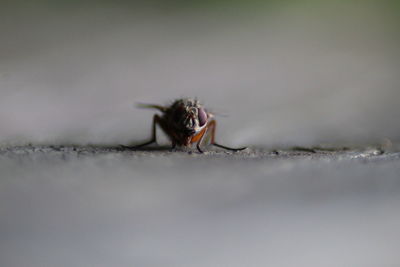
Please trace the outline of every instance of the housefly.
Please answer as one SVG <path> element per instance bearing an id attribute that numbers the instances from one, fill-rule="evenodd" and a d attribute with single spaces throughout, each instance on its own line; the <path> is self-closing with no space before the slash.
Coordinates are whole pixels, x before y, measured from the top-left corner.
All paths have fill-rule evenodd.
<path id="1" fill-rule="evenodd" d="M 152 135 L 150 140 L 142 144 L 131 146 L 124 146 L 125 148 L 136 149 L 149 145 L 156 142 L 156 126 L 158 125 L 165 133 L 171 141 L 173 149 L 177 146 L 189 147 L 196 143 L 197 150 L 201 153 L 204 153 L 201 147 L 207 137 L 210 137 L 210 145 L 233 151 L 238 151 L 246 149 L 246 147 L 238 148 L 234 148 L 221 145 L 215 142 L 216 121 L 213 114 L 209 112 L 195 99 L 186 98 L 176 100 L 169 106 L 165 106 L 149 104 L 143 104 L 139 107 L 158 109 L 162 114 L 160 115 L 156 114 L 153 116 L 152 129 Z"/>

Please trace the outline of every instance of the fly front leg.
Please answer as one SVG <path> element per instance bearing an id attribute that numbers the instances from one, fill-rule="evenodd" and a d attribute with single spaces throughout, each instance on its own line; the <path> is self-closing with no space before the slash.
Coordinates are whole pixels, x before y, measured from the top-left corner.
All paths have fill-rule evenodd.
<path id="1" fill-rule="evenodd" d="M 152 136 L 150 140 L 144 143 L 137 145 L 131 146 L 127 146 L 121 145 L 123 148 L 128 149 L 136 149 L 141 148 L 148 145 L 153 144 L 151 143 L 156 143 L 156 128 L 157 124 L 165 131 L 164 123 L 162 119 L 159 115 L 155 114 L 153 118 L 152 129 Z"/>
<path id="2" fill-rule="evenodd" d="M 240 151 L 245 149 L 248 147 L 234 148 L 229 147 L 222 145 L 221 145 L 215 142 L 215 136 L 216 126 L 216 122 L 215 120 L 211 120 L 213 121 L 209 122 L 208 128 L 211 129 L 211 142 L 210 144 L 214 146 L 222 148 L 228 150 L 235 151 Z"/>
<path id="3" fill-rule="evenodd" d="M 206 128 L 200 133 L 200 137 L 196 145 L 197 150 L 201 153 L 205 153 L 204 152 L 201 148 L 200 146 L 204 138 L 205 137 L 208 130 L 208 126 L 206 126 Z"/>
<path id="4" fill-rule="evenodd" d="M 174 151 L 176 149 L 176 145 L 177 146 L 175 141 L 172 141 L 170 151 Z"/>

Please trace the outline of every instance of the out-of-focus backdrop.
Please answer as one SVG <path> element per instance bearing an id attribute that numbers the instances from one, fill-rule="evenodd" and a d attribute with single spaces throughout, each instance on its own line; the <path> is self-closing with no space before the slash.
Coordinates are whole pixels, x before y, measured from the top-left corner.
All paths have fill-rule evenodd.
<path id="1" fill-rule="evenodd" d="M 396 1 L 310 1 L 177 1 L 46 1 L 5 1 L 0 9 L 0 144 L 46 143 L 102 143 L 113 144 L 145 139 L 149 135 L 152 111 L 135 109 L 136 102 L 168 103 L 173 99 L 186 96 L 197 97 L 211 110 L 224 116 L 219 117 L 218 138 L 235 145 L 307 145 L 321 143 L 352 143 L 381 142 L 384 138 L 399 140 L 399 62 L 398 16 L 400 8 Z"/>
<path id="2" fill-rule="evenodd" d="M 243 266 L 320 267 L 400 267 L 399 245 L 400 235 L 400 155 L 396 142 L 400 141 L 399 108 L 399 22 L 400 6 L 397 1 L 373 0 L 300 0 L 296 1 L 214 0 L 137 1 L 41 0 L 31 1 L 13 0 L 0 3 L 0 267 L 111 267 L 187 267 Z M 230 146 L 249 145 L 255 148 L 232 154 L 218 151 L 201 154 L 182 151 L 121 151 L 101 146 L 65 146 L 61 144 L 125 144 L 149 138 L 153 111 L 135 109 L 136 102 L 166 103 L 183 96 L 197 97 L 218 116 L 217 141 Z M 320 151 L 316 153 L 282 150 L 287 146 L 309 146 L 321 144 L 345 145 L 350 150 Z M 373 149 L 368 146 L 383 142 L 388 149 Z"/>

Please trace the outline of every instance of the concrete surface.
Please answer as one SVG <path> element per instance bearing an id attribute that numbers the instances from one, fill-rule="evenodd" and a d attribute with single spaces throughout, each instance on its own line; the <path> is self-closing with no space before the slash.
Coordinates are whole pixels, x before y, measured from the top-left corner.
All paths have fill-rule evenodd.
<path id="1" fill-rule="evenodd" d="M 395 151 L 388 152 L 378 148 L 337 149 L 301 148 L 280 150 L 252 149 L 237 153 L 214 151 L 203 154 L 187 151 L 171 151 L 167 148 L 129 151 L 108 147 L 84 146 L 21 146 L 0 148 L 0 266 L 8 266 L 185 266 L 399 266 L 398 243 L 400 239 L 400 153 Z"/>
<path id="2" fill-rule="evenodd" d="M 143 267 L 195 266 L 208 267 L 264 266 L 279 267 L 400 267 L 400 170 L 399 153 L 400 131 L 399 29 L 399 11 L 395 1 L 251 1 L 201 1 L 211 5 L 226 2 L 217 9 L 157 8 L 138 7 L 135 1 L 92 1 L 13 1 L 0 7 L 0 205 L 0 267 Z M 154 103 L 166 105 L 180 97 L 198 97 L 208 110 L 215 113 L 218 124 L 216 141 L 238 147 L 251 144 L 256 147 L 239 153 L 216 151 L 200 154 L 195 151 L 171 151 L 167 148 L 130 151 L 86 144 L 125 144 L 150 137 L 151 121 L 155 111 L 134 109 L 136 103 Z M 256 2 L 275 3 L 253 11 L 231 6 L 231 2 Z M 324 143 L 336 143 L 338 147 L 308 147 Z M 79 144 L 83 146 L 63 146 L 59 144 Z M 383 144 L 364 148 L 363 144 Z M 161 1 L 144 1 L 153 5 Z M 184 4 L 191 1 L 171 1 Z"/>

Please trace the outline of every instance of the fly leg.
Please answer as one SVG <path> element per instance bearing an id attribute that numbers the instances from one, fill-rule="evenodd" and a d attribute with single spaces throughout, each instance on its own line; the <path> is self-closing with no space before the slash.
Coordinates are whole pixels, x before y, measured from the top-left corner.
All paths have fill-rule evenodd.
<path id="1" fill-rule="evenodd" d="M 174 151 L 176 148 L 176 142 L 174 141 L 173 140 L 171 146 L 170 151 Z"/>
<path id="2" fill-rule="evenodd" d="M 156 114 L 153 118 L 152 129 L 152 136 L 150 140 L 144 143 L 137 145 L 131 146 L 127 146 L 121 145 L 122 148 L 129 149 L 136 149 L 141 148 L 145 146 L 149 145 L 153 143 L 156 143 L 156 129 L 157 123 L 164 131 L 167 129 L 165 129 L 163 121 L 160 116 Z"/>
<path id="3" fill-rule="evenodd" d="M 248 147 L 235 148 L 229 147 L 222 145 L 221 145 L 217 143 L 213 143 L 211 144 L 217 147 L 224 148 L 222 149 L 230 150 L 235 152 L 243 150 L 247 148 Z"/>
<path id="4" fill-rule="evenodd" d="M 208 126 L 206 126 L 206 128 L 200 133 L 201 135 L 198 142 L 197 142 L 196 146 L 197 150 L 201 153 L 205 153 L 204 152 L 201 148 L 200 146 L 204 138 L 205 137 L 208 130 Z"/>
<path id="5" fill-rule="evenodd" d="M 209 123 L 208 128 L 211 128 L 211 142 L 210 144 L 214 146 L 222 148 L 228 150 L 235 151 L 240 151 L 245 149 L 248 147 L 234 148 L 229 147 L 222 145 L 221 145 L 215 142 L 215 138 L 216 122 L 217 121 L 213 120 Z"/>

